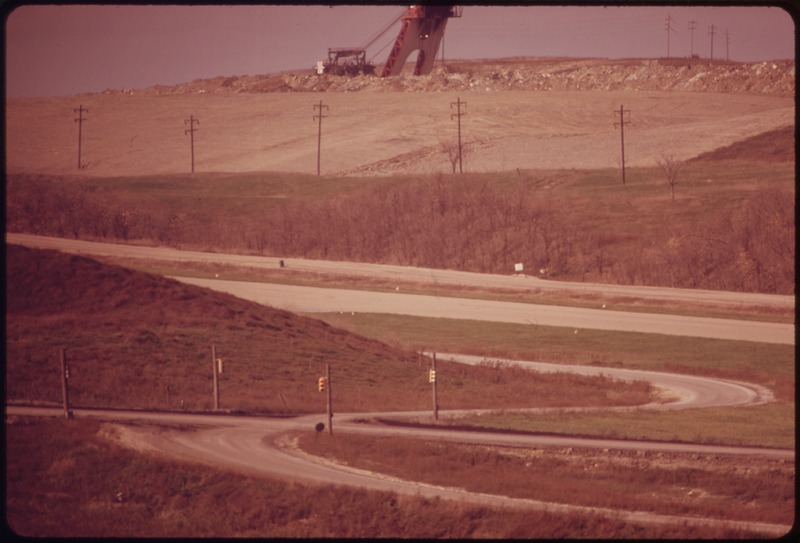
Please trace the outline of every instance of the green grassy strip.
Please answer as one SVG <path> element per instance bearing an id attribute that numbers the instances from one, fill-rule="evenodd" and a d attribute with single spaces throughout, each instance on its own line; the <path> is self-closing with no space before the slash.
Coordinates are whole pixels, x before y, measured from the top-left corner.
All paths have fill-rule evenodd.
<path id="1" fill-rule="evenodd" d="M 743 408 L 714 408 L 659 412 L 645 411 L 605 413 L 572 413 L 537 415 L 511 414 L 478 415 L 454 420 L 453 424 L 495 429 L 576 435 L 621 439 L 634 439 L 781 448 L 795 449 L 795 429 L 794 402 L 775 402 L 765 405 Z"/>
<path id="2" fill-rule="evenodd" d="M 787 383 L 794 386 L 794 346 L 740 341 L 733 341 L 626 332 L 616 332 L 535 325 L 528 325 L 381 314 L 350 314 L 330 313 L 319 316 L 329 323 L 372 338 L 417 350 L 422 349 L 541 361 L 599 365 L 624 368 L 691 373 L 745 380 L 750 379 L 771 388 Z"/>
<path id="3" fill-rule="evenodd" d="M 794 412 L 795 354 L 792 346 L 631 333 L 567 329 L 563 328 L 388 315 L 325 314 L 324 319 L 330 323 L 369 337 L 411 348 L 475 354 L 519 359 L 689 373 L 753 382 L 769 387 L 780 401 L 768 405 L 744 408 L 697 409 L 675 412 L 593 413 L 532 416 L 506 414 L 460 419 L 453 424 L 473 424 L 480 427 L 612 437 L 794 448 L 795 421 Z"/>

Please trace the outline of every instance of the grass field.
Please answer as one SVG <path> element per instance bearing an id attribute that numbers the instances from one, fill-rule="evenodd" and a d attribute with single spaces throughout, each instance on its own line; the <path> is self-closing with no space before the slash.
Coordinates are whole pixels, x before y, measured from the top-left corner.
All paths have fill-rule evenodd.
<path id="1" fill-rule="evenodd" d="M 347 434 L 317 439 L 309 435 L 299 436 L 299 445 L 307 451 L 353 467 L 436 485 L 462 488 L 469 491 L 588 506 L 695 516 L 791 524 L 794 519 L 794 469 L 791 461 L 690 454 L 648 453 L 637 451 L 586 450 L 571 448 L 515 448 L 446 443 L 412 439 L 399 441 L 393 438 Z"/>
<path id="2" fill-rule="evenodd" d="M 382 262 L 505 273 L 518 260 L 552 279 L 794 293 L 794 162 L 763 162 L 753 159 L 687 162 L 675 201 L 656 167 L 630 168 L 627 186 L 619 186 L 616 170 L 529 170 L 459 176 L 326 178 L 299 174 L 255 173 L 92 178 L 13 175 L 7 181 L 8 230 L 90 239 L 258 254 Z M 7 247 L 7 400 L 55 404 L 60 400 L 59 349 L 66 348 L 74 406 L 211 410 L 211 344 L 224 361 L 220 401 L 223 410 L 279 414 L 325 411 L 315 383 L 329 362 L 336 377 L 339 410 L 428 409 L 427 361 L 415 353 L 420 350 L 681 372 L 754 382 L 771 388 L 779 401 L 764 406 L 662 413 L 515 415 L 504 413 L 461 420 L 457 424 L 530 431 L 794 448 L 795 352 L 791 346 L 566 329 L 374 315 L 323 315 L 323 322 L 79 257 Z M 258 480 L 137 456 L 108 444 L 95 422 L 8 421 L 9 520 L 16 531 L 32 536 L 471 537 L 746 537 L 753 535 L 708 528 L 645 528 L 597 517 L 500 512 L 435 501 Z M 568 460 L 546 451 L 516 452 L 377 440 L 312 441 L 301 435 L 302 447 L 374 469 L 450 485 L 463 479 L 472 489 L 633 509 L 631 495 L 643 510 L 704 513 L 714 517 L 791 523 L 794 466 L 700 462 L 663 457 L 654 462 L 578 455 Z M 441 408 L 635 405 L 650 401 L 653 391 L 646 385 L 439 362 Z M 746 310 L 734 310 L 727 316 L 793 322 L 794 313 L 745 315 Z M 366 512 L 346 524 L 336 521 L 353 509 Z M 584 493 L 586 479 L 598 485 Z M 678 311 L 709 313 L 697 307 Z"/>
<path id="3" fill-rule="evenodd" d="M 106 439 L 104 426 L 96 421 L 16 418 L 6 420 L 6 523 L 19 536 L 36 538 L 73 537 L 308 538 L 551 538 L 754 538 L 760 534 L 739 530 L 691 527 L 643 526 L 587 514 L 559 514 L 530 511 L 500 510 L 463 505 L 452 502 L 330 486 L 312 486 L 246 476 L 185 463 L 162 460 L 126 450 Z"/>
<path id="4" fill-rule="evenodd" d="M 665 335 L 588 330 L 581 330 L 576 334 L 574 329 L 534 325 L 522 325 L 380 314 L 358 315 L 332 313 L 324 315 L 324 319 L 333 325 L 407 349 L 459 353 L 561 363 L 585 364 L 697 374 L 759 383 L 773 390 L 778 398 L 789 401 L 794 399 L 795 366 L 794 346 L 697 338 L 676 338 Z"/>
<path id="5" fill-rule="evenodd" d="M 431 362 L 411 350 L 404 350 L 307 318 L 163 278 L 107 265 L 83 257 L 7 246 L 7 316 L 6 368 L 8 401 L 58 403 L 61 398 L 59 351 L 64 348 L 70 369 L 70 396 L 75 407 L 97 407 L 202 410 L 213 408 L 211 347 L 215 344 L 217 356 L 223 359 L 223 372 L 220 376 L 220 406 L 224 410 L 282 414 L 323 412 L 326 404 L 317 390 L 317 380 L 329 363 L 337 389 L 337 409 L 345 411 L 417 410 L 428 408 L 430 392 L 426 374 Z M 519 370 L 500 370 L 442 362 L 437 369 L 451 376 L 440 388 L 442 408 L 498 408 L 578 405 L 583 406 L 634 405 L 650 401 L 650 385 L 559 374 L 541 376 Z"/>

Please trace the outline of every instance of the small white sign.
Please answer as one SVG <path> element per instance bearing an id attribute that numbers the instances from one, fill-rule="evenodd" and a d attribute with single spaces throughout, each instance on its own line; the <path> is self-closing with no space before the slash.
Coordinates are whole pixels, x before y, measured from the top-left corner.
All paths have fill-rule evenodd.
<path id="1" fill-rule="evenodd" d="M 519 263 L 515 264 L 515 272 L 518 273 L 522 272 L 523 270 L 523 265 L 522 263 Z"/>

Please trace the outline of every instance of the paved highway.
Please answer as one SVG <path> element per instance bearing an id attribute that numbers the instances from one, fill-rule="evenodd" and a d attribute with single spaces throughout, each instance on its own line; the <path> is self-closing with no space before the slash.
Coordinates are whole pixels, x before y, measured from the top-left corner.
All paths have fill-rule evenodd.
<path id="1" fill-rule="evenodd" d="M 270 269 L 279 269 L 280 261 L 284 261 L 285 269 L 289 270 L 356 277 L 371 277 L 402 282 L 412 282 L 535 291 L 566 291 L 585 294 L 600 294 L 676 302 L 685 301 L 722 305 L 794 308 L 795 304 L 794 296 L 687 289 L 550 281 L 526 275 L 498 275 L 414 267 L 348 262 L 341 262 L 189 251 L 160 247 L 146 247 L 95 242 L 22 234 L 6 233 L 6 242 L 30 247 L 56 249 L 67 252 L 109 256 L 212 263 Z"/>
<path id="2" fill-rule="evenodd" d="M 612 330 L 787 344 L 794 344 L 795 326 L 788 324 L 615 311 L 509 302 L 340 289 L 329 289 L 276 284 L 188 278 L 178 278 L 185 282 L 230 293 L 239 297 L 297 312 L 320 312 L 343 311 L 365 313 L 390 313 L 407 315 L 568 327 L 580 329 Z M 289 259 L 284 262 L 291 269 L 360 277 L 377 277 L 407 281 L 518 289 L 529 283 L 531 288 L 591 292 L 675 301 L 688 300 L 728 304 L 782 307 L 794 307 L 794 297 L 757 294 L 574 283 L 556 283 L 533 278 L 356 263 Z M 18 234 L 6 234 L 7 242 L 31 247 L 56 249 L 73 253 L 179 261 L 211 262 L 262 268 L 279 268 L 278 259 L 272 258 L 100 243 Z"/>
<path id="3" fill-rule="evenodd" d="M 173 277 L 183 282 L 229 293 L 241 298 L 299 313 L 331 312 L 382 313 L 429 317 L 565 327 L 569 328 L 635 332 L 681 336 L 787 344 L 794 344 L 794 325 L 725 319 L 631 312 L 448 297 L 338 289 L 195 278 Z"/>

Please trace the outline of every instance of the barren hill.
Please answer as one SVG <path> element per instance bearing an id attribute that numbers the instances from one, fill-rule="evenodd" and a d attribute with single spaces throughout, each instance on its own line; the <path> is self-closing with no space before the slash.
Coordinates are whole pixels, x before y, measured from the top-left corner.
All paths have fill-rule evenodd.
<path id="1" fill-rule="evenodd" d="M 190 116 L 201 121 L 193 135 L 195 171 L 216 172 L 280 171 L 315 174 L 318 158 L 323 176 L 451 173 L 457 136 L 453 102 L 462 101 L 463 165 L 467 172 L 510 171 L 517 169 L 616 168 L 620 162 L 619 112 L 625 110 L 626 165 L 651 167 L 663 153 L 686 160 L 765 132 L 794 125 L 794 64 L 788 60 L 747 64 L 704 60 L 508 59 L 496 61 L 451 61 L 428 76 L 368 77 L 317 76 L 309 73 L 219 77 L 168 87 L 160 86 L 69 97 L 7 100 L 7 163 L 9 172 L 104 176 L 182 173 L 191 171 L 190 138 L 184 133 Z M 73 110 L 80 105 L 89 110 L 84 124 L 80 170 L 77 166 L 77 131 Z M 313 115 L 320 102 L 327 106 L 320 133 Z"/>

